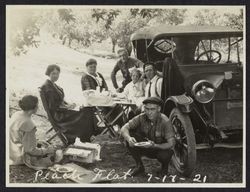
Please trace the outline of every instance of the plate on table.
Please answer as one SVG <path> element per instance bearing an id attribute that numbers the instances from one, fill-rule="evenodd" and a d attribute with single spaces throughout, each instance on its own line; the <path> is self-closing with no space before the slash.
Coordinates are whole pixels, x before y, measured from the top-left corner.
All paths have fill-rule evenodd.
<path id="1" fill-rule="evenodd" d="M 115 101 L 129 101 L 125 98 L 119 98 L 115 97 L 117 98 L 112 98 L 114 102 Z"/>
<path id="2" fill-rule="evenodd" d="M 152 142 L 146 141 L 144 142 L 138 142 L 134 144 L 134 146 L 139 147 L 145 147 L 153 145 L 150 143 Z"/>

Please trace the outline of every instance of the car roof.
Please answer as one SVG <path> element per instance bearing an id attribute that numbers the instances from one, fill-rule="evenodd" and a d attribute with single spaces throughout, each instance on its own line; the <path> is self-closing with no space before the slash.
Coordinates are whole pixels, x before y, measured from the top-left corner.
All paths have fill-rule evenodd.
<path id="1" fill-rule="evenodd" d="M 184 25 L 175 26 L 173 25 L 159 25 L 161 26 L 156 26 L 143 28 L 137 31 L 131 35 L 131 41 L 142 39 L 158 39 L 162 37 L 175 37 L 194 36 L 198 36 L 206 38 L 223 38 L 230 36 L 234 37 L 238 37 L 243 36 L 243 32 L 242 30 L 232 29 L 228 27 L 220 26 L 210 26 Z"/>

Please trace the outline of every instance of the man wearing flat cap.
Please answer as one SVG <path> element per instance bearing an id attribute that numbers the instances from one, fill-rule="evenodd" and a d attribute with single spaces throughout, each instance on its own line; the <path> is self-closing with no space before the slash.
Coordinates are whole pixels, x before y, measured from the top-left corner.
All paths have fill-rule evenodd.
<path id="1" fill-rule="evenodd" d="M 137 116 L 132 119 L 121 128 L 121 133 L 127 143 L 127 147 L 136 163 L 136 167 L 132 170 L 131 175 L 134 176 L 139 174 L 144 173 L 145 169 L 141 157 L 145 156 L 156 159 L 161 163 L 161 174 L 168 174 L 168 166 L 170 161 L 173 154 L 172 150 L 175 144 L 175 134 L 171 123 L 167 116 L 161 113 L 161 106 L 163 105 L 163 101 L 158 97 L 149 97 L 143 101 L 145 112 Z M 144 141 L 149 141 L 147 145 L 137 145 L 137 143 Z"/>
<path id="2" fill-rule="evenodd" d="M 87 71 L 84 73 L 83 74 L 81 80 L 81 86 L 83 91 L 92 89 L 97 90 L 101 92 L 104 90 L 105 91 L 109 90 L 108 89 L 107 84 L 102 74 L 98 72 L 97 71 L 97 62 L 96 60 L 91 58 L 86 63 L 86 67 Z"/>
<path id="3" fill-rule="evenodd" d="M 119 49 L 117 52 L 119 59 L 113 69 L 111 74 L 111 78 L 113 85 L 117 92 L 123 92 L 124 89 L 126 85 L 130 82 L 131 82 L 131 79 L 129 71 L 130 68 L 134 67 L 138 68 L 143 66 L 143 63 L 139 60 L 135 58 L 130 57 L 127 50 L 123 48 L 124 49 Z M 123 77 L 122 86 L 119 87 L 117 83 L 116 76 L 116 75 L 119 70 L 121 71 Z"/>

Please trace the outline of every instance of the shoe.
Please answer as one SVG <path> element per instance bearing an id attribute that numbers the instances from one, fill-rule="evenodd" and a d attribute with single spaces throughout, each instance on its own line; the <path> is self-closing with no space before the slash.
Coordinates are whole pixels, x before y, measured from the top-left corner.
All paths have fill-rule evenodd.
<path id="1" fill-rule="evenodd" d="M 167 175 L 168 175 L 168 165 L 161 163 L 161 168 L 156 171 L 156 175 L 159 177 L 161 177 Z"/>
<path id="2" fill-rule="evenodd" d="M 162 165 L 161 172 L 160 170 L 161 175 L 168 175 L 168 165 Z"/>
<path id="3" fill-rule="evenodd" d="M 156 176 L 159 177 L 164 177 L 166 174 L 166 176 L 169 175 L 168 170 L 163 169 L 159 169 L 161 170 L 156 171 Z"/>
<path id="4" fill-rule="evenodd" d="M 96 127 L 93 134 L 95 136 L 99 135 L 103 132 L 104 128 L 102 127 Z"/>
<path id="5" fill-rule="evenodd" d="M 92 135 L 90 138 L 90 141 L 91 143 L 95 141 L 96 137 Z"/>
<path id="6" fill-rule="evenodd" d="M 131 176 L 135 176 L 140 174 L 144 174 L 145 172 L 145 168 L 142 166 L 135 166 L 137 167 L 133 168 L 130 174 Z"/>
<path id="7" fill-rule="evenodd" d="M 168 175 L 168 169 L 162 169 L 161 172 L 162 175 Z"/>

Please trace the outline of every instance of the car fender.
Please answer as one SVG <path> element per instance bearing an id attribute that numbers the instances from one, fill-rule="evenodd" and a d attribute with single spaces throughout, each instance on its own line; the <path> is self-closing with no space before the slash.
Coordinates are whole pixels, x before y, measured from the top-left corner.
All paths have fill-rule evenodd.
<path id="1" fill-rule="evenodd" d="M 191 97 L 184 94 L 183 95 L 173 96 L 171 96 L 165 101 L 163 109 L 164 115 L 165 113 L 168 117 L 169 116 L 171 111 L 174 107 L 178 107 L 181 111 L 181 112 L 186 113 L 190 113 L 192 109 L 191 106 L 192 102 L 193 104 L 193 99 Z"/>

